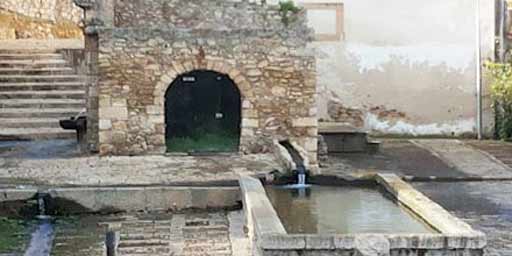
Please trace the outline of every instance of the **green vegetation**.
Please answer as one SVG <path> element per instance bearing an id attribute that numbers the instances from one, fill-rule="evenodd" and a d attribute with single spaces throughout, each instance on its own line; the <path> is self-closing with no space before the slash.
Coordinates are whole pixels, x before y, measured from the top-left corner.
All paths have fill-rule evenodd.
<path id="1" fill-rule="evenodd" d="M 200 136 L 177 138 L 171 138 L 167 140 L 167 148 L 168 152 L 227 152 L 236 151 L 238 147 L 238 137 L 233 135 L 227 134 L 205 134 Z"/>
<path id="2" fill-rule="evenodd" d="M 280 15 L 281 13 L 282 21 L 283 23 L 288 26 L 289 24 L 297 19 L 296 14 L 300 12 L 301 8 L 296 6 L 294 2 L 295 1 L 289 0 L 279 1 L 280 10 L 279 8 Z"/>
<path id="3" fill-rule="evenodd" d="M 21 220 L 17 220 L 0 217 L 0 254 L 5 253 L 22 252 L 28 238 L 27 230 L 25 222 Z"/>
<path id="4" fill-rule="evenodd" d="M 494 100 L 494 105 L 496 125 L 496 134 L 498 138 L 510 141 L 512 140 L 512 63 L 499 63 L 487 62 L 485 66 L 487 70 L 487 74 L 491 82 L 491 93 Z"/>

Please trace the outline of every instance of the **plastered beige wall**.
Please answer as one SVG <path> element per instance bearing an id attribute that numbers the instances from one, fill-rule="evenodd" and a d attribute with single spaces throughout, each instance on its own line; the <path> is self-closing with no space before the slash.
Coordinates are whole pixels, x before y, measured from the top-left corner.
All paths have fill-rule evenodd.
<path id="1" fill-rule="evenodd" d="M 314 3 L 338 2 L 344 4 L 344 39 L 336 42 L 315 42 L 310 45 L 310 50 L 315 51 L 317 58 L 319 118 L 323 120 L 345 122 L 366 129 L 375 133 L 420 135 L 454 135 L 471 134 L 475 133 L 476 103 L 476 21 L 476 1 L 464 0 L 420 0 L 394 0 L 390 1 L 372 0 L 305 0 L 299 2 Z M 493 58 L 494 50 L 494 1 L 481 1 L 481 30 L 483 59 Z M 493 119 L 489 98 L 485 89 L 484 110 L 484 121 L 487 133 L 491 132 Z"/>

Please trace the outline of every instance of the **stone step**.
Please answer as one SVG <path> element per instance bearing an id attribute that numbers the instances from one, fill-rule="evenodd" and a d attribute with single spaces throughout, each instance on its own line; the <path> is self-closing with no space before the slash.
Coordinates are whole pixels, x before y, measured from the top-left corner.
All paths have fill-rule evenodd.
<path id="1" fill-rule="evenodd" d="M 0 118 L 0 128 L 60 128 L 59 121 L 59 119 L 55 118 Z"/>
<path id="2" fill-rule="evenodd" d="M 0 140 L 6 141 L 9 140 L 32 140 L 55 139 L 71 139 L 76 137 L 76 132 L 72 130 L 66 130 L 58 128 L 21 128 L 23 129 L 17 128 L 4 128 L 0 130 Z"/>
<path id="3" fill-rule="evenodd" d="M 63 59 L 63 57 L 61 54 L 57 53 L 13 53 L 15 52 L 8 53 L 4 52 L 4 53 L 0 52 L 0 60 L 33 60 L 46 59 L 44 60 L 53 59 Z"/>
<path id="4" fill-rule="evenodd" d="M 0 83 L 0 92 L 11 91 L 21 91 L 30 90 L 34 91 L 45 90 L 43 91 L 52 90 L 85 90 L 85 83 L 81 82 L 37 82 L 27 83 L 19 82 L 17 83 Z"/>
<path id="5" fill-rule="evenodd" d="M 64 59 L 48 60 L 4 60 L 0 59 L 0 67 L 3 68 L 13 68 L 18 67 L 22 68 L 33 67 L 60 67 L 68 65 L 68 64 Z"/>
<path id="6" fill-rule="evenodd" d="M 57 52 L 56 50 L 51 48 L 45 49 L 39 48 L 41 49 L 0 49 L 0 54 L 56 54 Z M 16 42 L 22 42 L 21 40 L 17 40 Z"/>
<path id="7" fill-rule="evenodd" d="M 0 78 L 0 83 L 4 83 L 27 82 L 68 82 L 72 81 L 73 82 L 80 81 L 83 77 L 76 75 L 1 75 Z"/>
<path id="8" fill-rule="evenodd" d="M 82 99 L 0 99 L 0 108 L 84 108 L 86 104 L 86 101 Z"/>
<path id="9" fill-rule="evenodd" d="M 45 109 L 35 108 L 0 108 L 0 118 L 55 118 L 60 119 L 69 118 L 75 116 L 80 113 L 84 109 L 78 108 L 49 108 Z"/>
<path id="10" fill-rule="evenodd" d="M 72 75 L 75 73 L 74 72 L 73 68 L 67 67 L 54 67 L 28 68 L 24 68 L 16 67 L 14 68 L 0 68 L 0 76 L 7 75 L 62 75 Z"/>
<path id="11" fill-rule="evenodd" d="M 0 99 L 85 99 L 85 90 L 51 90 L 49 91 L 0 91 Z"/>

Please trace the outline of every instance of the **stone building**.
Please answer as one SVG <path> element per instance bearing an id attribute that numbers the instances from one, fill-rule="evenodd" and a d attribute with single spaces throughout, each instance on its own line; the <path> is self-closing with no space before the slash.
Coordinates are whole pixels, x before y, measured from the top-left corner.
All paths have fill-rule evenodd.
<path id="1" fill-rule="evenodd" d="M 230 119 L 219 123 L 230 125 L 236 136 L 237 150 L 244 153 L 258 153 L 270 151 L 274 140 L 291 140 L 302 146 L 310 155 L 310 161 L 315 162 L 317 145 L 316 88 L 315 58 L 305 48 L 312 35 L 303 12 L 294 13 L 285 21 L 278 5 L 268 5 L 263 1 L 217 0 L 212 1 L 196 0 L 162 0 L 148 1 L 136 0 L 112 1 L 75 0 L 76 4 L 85 10 L 86 51 L 90 62 L 88 77 L 88 131 L 90 145 L 104 155 L 114 154 L 129 155 L 166 152 L 173 137 L 169 129 L 173 125 L 183 132 L 199 129 L 202 123 L 190 121 L 190 116 L 210 115 L 208 121 L 219 119 Z M 219 110 L 211 111 L 204 94 L 222 94 Z M 172 118 L 178 110 L 183 114 L 181 118 L 184 124 L 176 124 Z M 186 102 L 178 106 L 169 103 L 172 98 Z M 214 83 L 219 83 L 226 93 L 213 88 Z"/>

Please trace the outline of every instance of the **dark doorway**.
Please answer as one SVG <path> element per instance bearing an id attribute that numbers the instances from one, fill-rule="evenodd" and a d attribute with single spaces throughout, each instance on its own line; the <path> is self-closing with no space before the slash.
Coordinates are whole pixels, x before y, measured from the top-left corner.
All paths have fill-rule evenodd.
<path id="1" fill-rule="evenodd" d="M 168 152 L 230 152 L 238 150 L 240 135 L 241 111 L 241 98 L 239 90 L 233 81 L 226 75 L 217 72 L 198 70 L 181 75 L 173 82 L 167 91 L 165 97 L 166 133 L 166 143 Z"/>

